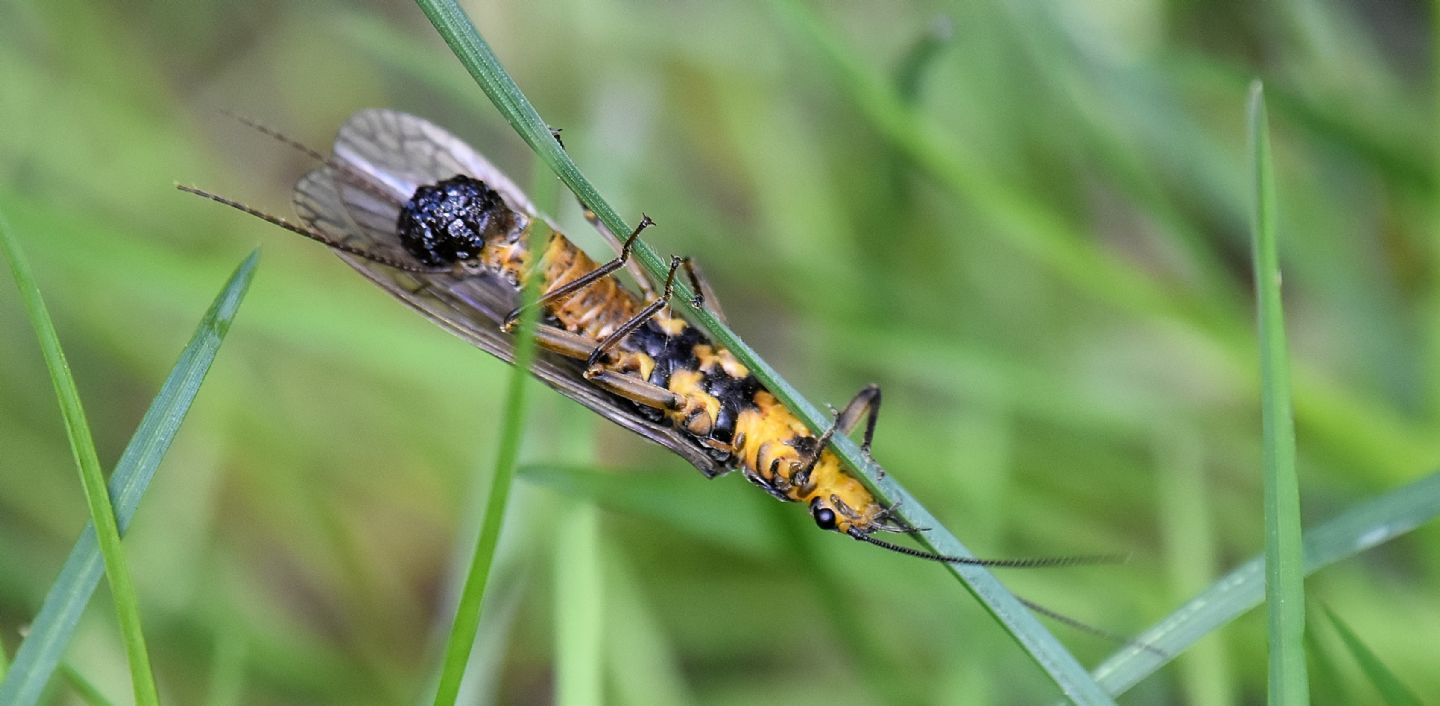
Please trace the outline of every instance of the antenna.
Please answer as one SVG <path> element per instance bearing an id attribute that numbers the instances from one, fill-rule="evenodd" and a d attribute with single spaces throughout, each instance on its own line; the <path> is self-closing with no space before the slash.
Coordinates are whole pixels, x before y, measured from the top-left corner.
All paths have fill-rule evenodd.
<path id="1" fill-rule="evenodd" d="M 203 197 L 230 207 L 292 232 L 323 244 L 333 249 L 363 258 L 398 270 L 419 274 L 439 274 L 451 272 L 446 268 L 430 268 L 417 266 L 384 256 L 375 254 L 345 243 L 319 230 L 298 225 L 279 217 L 259 210 L 237 201 L 204 190 L 197 187 L 177 183 L 176 188 L 182 191 Z"/>
<path id="2" fill-rule="evenodd" d="M 399 206 L 404 204 L 395 195 L 376 182 L 365 173 L 325 155 L 303 143 L 285 134 L 258 121 L 222 108 L 221 113 L 254 130 L 296 150 L 316 161 L 329 167 L 341 175 L 347 178 L 347 182 L 384 201 Z"/>
<path id="3" fill-rule="evenodd" d="M 944 563 L 1002 568 L 1051 568 L 1088 565 L 1119 564 L 1128 561 L 1130 555 L 1124 554 L 1059 556 L 1053 557 L 1037 557 L 1006 559 L 986 559 L 974 557 L 947 556 L 901 545 L 875 538 L 859 530 L 852 530 L 847 533 L 854 538 L 901 554 Z"/>
<path id="4" fill-rule="evenodd" d="M 1173 656 L 1157 647 L 1146 643 L 1138 642 L 1127 637 L 1089 624 L 1017 595 L 1016 599 L 1023 605 L 1038 614 L 1077 630 L 1114 643 L 1147 651 L 1160 658 L 1169 661 Z"/>
<path id="5" fill-rule="evenodd" d="M 1002 568 L 1053 568 L 1071 566 L 1124 563 L 1130 557 L 1124 554 L 1102 555 L 1085 555 L 1007 559 L 986 559 L 971 557 L 948 556 L 912 548 L 877 539 L 857 530 L 848 533 L 856 539 L 905 555 L 946 563 Z M 1138 642 L 1124 636 L 1089 624 L 1024 598 L 1015 596 L 1020 603 L 1036 613 L 1072 628 L 1117 644 L 1147 651 L 1163 659 L 1170 659 L 1171 655 L 1151 645 Z"/>

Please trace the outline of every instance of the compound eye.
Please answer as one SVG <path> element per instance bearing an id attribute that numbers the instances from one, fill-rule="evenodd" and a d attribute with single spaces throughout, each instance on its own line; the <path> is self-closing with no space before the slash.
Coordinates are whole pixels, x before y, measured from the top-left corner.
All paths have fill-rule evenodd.
<path id="1" fill-rule="evenodd" d="M 828 508 L 819 508 L 813 514 L 814 518 L 818 526 L 824 530 L 834 530 L 837 526 L 837 517 L 835 512 Z"/>

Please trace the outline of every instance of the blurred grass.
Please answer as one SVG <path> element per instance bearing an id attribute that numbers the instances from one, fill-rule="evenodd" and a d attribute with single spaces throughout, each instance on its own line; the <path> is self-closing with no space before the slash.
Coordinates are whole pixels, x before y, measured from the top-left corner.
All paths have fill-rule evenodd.
<path id="1" fill-rule="evenodd" d="M 60 670 L 65 680 L 83 701 L 90 706 L 110 706 L 114 703 L 106 697 L 102 690 L 68 664 L 62 664 Z"/>
<path id="2" fill-rule="evenodd" d="M 1098 680 L 1113 694 L 1123 693 L 1195 643 L 1270 598 L 1268 554 L 1262 554 L 1238 566 L 1174 609 L 1172 613 L 1136 638 L 1139 643 L 1155 649 L 1142 651 L 1137 645 L 1123 647 L 1094 670 Z M 1400 537 L 1440 516 L 1440 472 L 1435 472 L 1414 482 L 1352 506 L 1343 513 L 1307 530 L 1305 537 L 1302 577 Z"/>
<path id="3" fill-rule="evenodd" d="M 620 212 L 655 216 L 654 248 L 696 256 L 716 285 L 734 328 L 812 400 L 839 402 L 871 380 L 887 389 L 875 454 L 965 543 L 986 554 L 1136 550 L 1130 566 L 1003 577 L 1016 591 L 1118 632 L 1138 631 L 1202 587 L 1171 575 L 1206 540 L 1215 558 L 1197 577 L 1213 579 L 1261 548 L 1258 413 L 1248 269 L 1249 168 L 1240 110 L 1251 78 L 1266 79 L 1285 248 L 1282 257 L 1307 527 L 1418 478 L 1438 461 L 1440 326 L 1436 325 L 1435 25 L 1430 8 L 1360 3 L 1196 6 L 1183 3 L 800 5 L 884 91 L 940 11 L 953 17 L 955 37 L 920 76 L 918 98 L 899 105 L 964 151 L 926 155 L 893 141 L 823 52 L 777 12 L 749 6 L 602 2 L 546 4 L 494 3 L 470 8 L 510 70 Z M 494 460 L 507 369 L 413 317 L 314 247 L 172 193 L 171 182 L 192 180 L 285 214 L 290 183 L 309 166 L 219 116 L 221 107 L 256 116 L 319 148 L 354 108 L 391 105 L 448 125 L 525 183 L 534 158 L 484 102 L 411 6 L 193 6 L 65 0 L 0 6 L 0 196 L 26 243 L 86 402 L 101 460 L 111 466 L 215 285 L 257 241 L 270 249 L 236 335 L 171 452 L 171 464 L 126 541 L 167 702 L 204 703 L 219 647 L 229 641 L 244 703 L 388 703 L 427 692 L 454 548 L 476 504 L 474 472 Z M 1042 677 L 942 571 L 785 523 L 805 520 L 732 477 L 705 483 L 680 462 L 599 422 L 592 455 L 559 459 L 550 444 L 573 428 L 553 394 L 540 393 L 527 429 L 521 464 L 604 473 L 616 500 L 600 502 L 604 554 L 622 553 L 633 589 L 622 593 L 607 571 L 602 610 L 643 610 L 647 626 L 605 627 L 604 696 L 620 703 L 682 691 L 693 703 L 822 702 L 839 691 L 910 703 L 909 683 L 931 702 L 1038 702 L 1054 696 Z M 0 309 L 0 640 L 13 649 L 85 519 L 64 469 L 69 457 L 22 313 L 7 299 Z M 494 573 L 497 627 L 476 646 L 477 694 L 518 702 L 555 693 L 555 513 L 569 498 L 520 482 Z M 1440 693 L 1423 636 L 1439 633 L 1440 534 L 1432 526 L 1312 576 L 1308 582 L 1415 693 Z M 1210 527 L 1178 529 L 1158 499 L 1184 459 L 1157 458 L 1156 438 L 1198 443 Z M 1252 614 L 1208 638 L 1226 658 L 1233 702 L 1264 698 L 1263 620 Z M 103 610 L 87 612 L 68 658 L 113 699 L 125 691 L 123 651 Z M 1162 300 L 1115 301 L 1081 288 L 1096 272 L 1069 273 L 1048 261 L 1078 247 L 1119 272 Z M 1032 252 L 998 213 L 1057 225 L 1073 242 L 1059 253 Z M 1163 670 L 1136 687 L 1128 702 L 1174 702 L 1188 696 L 1179 670 Z M 637 672 L 623 647 L 636 639 L 669 656 L 670 669 Z M 966 155 L 963 196 L 926 166 Z M 1087 665 L 1112 646 L 1055 628 Z M 561 199 L 560 223 L 592 245 L 572 204 Z M 887 674 L 877 681 L 857 650 L 879 654 Z M 379 654 L 388 676 L 369 676 Z"/>
<path id="4" fill-rule="evenodd" d="M 1326 608 L 1324 612 L 1346 648 L 1360 665 L 1366 677 L 1388 706 L 1420 706 L 1423 702 L 1412 692 L 1404 684 L 1384 662 L 1368 648 L 1345 622 L 1331 610 Z"/>
<path id="5" fill-rule="evenodd" d="M 1205 482 L 1205 448 L 1193 434 L 1176 432 L 1161 439 L 1156 445 L 1156 465 L 1160 472 L 1157 501 L 1159 514 L 1164 520 L 1162 529 L 1170 579 L 1173 586 L 1173 595 L 1184 596 L 1207 586 L 1218 567 L 1214 537 L 1213 508 Z M 1236 686 L 1218 635 L 1211 635 L 1178 658 L 1180 672 L 1179 677 L 1185 696 L 1185 702 L 1197 706 L 1221 706 L 1232 703 Z"/>

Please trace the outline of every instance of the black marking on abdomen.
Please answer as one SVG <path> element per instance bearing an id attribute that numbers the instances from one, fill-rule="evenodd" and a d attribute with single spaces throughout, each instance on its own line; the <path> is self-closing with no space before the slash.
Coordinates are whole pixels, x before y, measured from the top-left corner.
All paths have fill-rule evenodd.
<path id="1" fill-rule="evenodd" d="M 802 435 L 795 437 L 785 442 L 796 450 L 802 458 L 807 458 L 814 454 L 818 445 L 818 441 L 815 437 Z"/>
<path id="2" fill-rule="evenodd" d="M 696 346 L 708 343 L 706 337 L 695 327 L 687 326 L 679 335 L 671 336 L 652 319 L 632 333 L 626 341 L 633 349 L 646 354 L 654 361 L 655 365 L 648 382 L 667 388 L 671 377 L 677 370 L 694 370 L 700 364 L 694 350 Z"/>
<path id="3" fill-rule="evenodd" d="M 756 392 L 763 388 L 757 379 L 750 375 L 740 378 L 733 377 L 717 366 L 704 375 L 704 385 L 707 391 L 719 401 L 720 409 L 711 432 L 711 437 L 726 443 L 733 441 L 735 429 L 740 412 L 754 405 L 753 399 Z"/>

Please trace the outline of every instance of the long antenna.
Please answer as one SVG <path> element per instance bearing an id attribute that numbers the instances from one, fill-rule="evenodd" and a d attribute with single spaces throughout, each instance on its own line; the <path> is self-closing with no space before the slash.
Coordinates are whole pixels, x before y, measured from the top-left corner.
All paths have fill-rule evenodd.
<path id="1" fill-rule="evenodd" d="M 1089 624 L 1017 595 L 1015 598 L 1023 605 L 1038 614 L 1076 630 L 1122 645 L 1132 647 L 1150 652 L 1160 658 L 1168 660 L 1172 655 L 1150 644 L 1139 642 L 1122 635 Z"/>
<path id="2" fill-rule="evenodd" d="M 319 230 L 298 225 L 279 217 L 259 210 L 237 201 L 204 190 L 197 187 L 177 183 L 176 188 L 182 191 L 203 197 L 230 207 L 302 236 L 321 243 L 333 249 L 357 256 L 402 271 L 420 274 L 441 274 L 450 272 L 449 268 L 430 268 L 417 266 L 367 251 L 345 243 Z"/>
<path id="3" fill-rule="evenodd" d="M 946 563 L 1002 568 L 1053 568 L 1058 567 L 1125 563 L 1129 557 L 1123 554 L 1099 555 L 1083 555 L 1002 559 L 988 559 L 973 557 L 950 556 L 924 551 L 878 539 L 858 530 L 853 530 L 848 533 L 854 538 L 894 552 L 924 559 Z"/>
<path id="4" fill-rule="evenodd" d="M 329 167 L 341 175 L 347 178 L 348 182 L 377 198 L 395 205 L 403 205 L 399 198 L 362 172 L 334 159 L 283 133 L 278 130 L 246 116 L 222 108 L 221 113 L 254 130 L 296 150 L 316 161 Z"/>
<path id="5" fill-rule="evenodd" d="M 850 531 L 851 536 L 862 541 L 902 554 L 940 562 L 998 568 L 1050 568 L 1070 566 L 1122 563 L 1128 559 L 1128 555 L 1087 555 L 1006 559 L 989 559 L 949 556 L 924 551 L 878 539 L 858 531 Z M 1163 659 L 1170 659 L 1169 654 L 1151 645 L 1135 641 L 1127 637 L 1084 622 L 1017 595 L 1017 600 L 1032 611 L 1071 628 L 1114 643 L 1148 651 Z"/>

